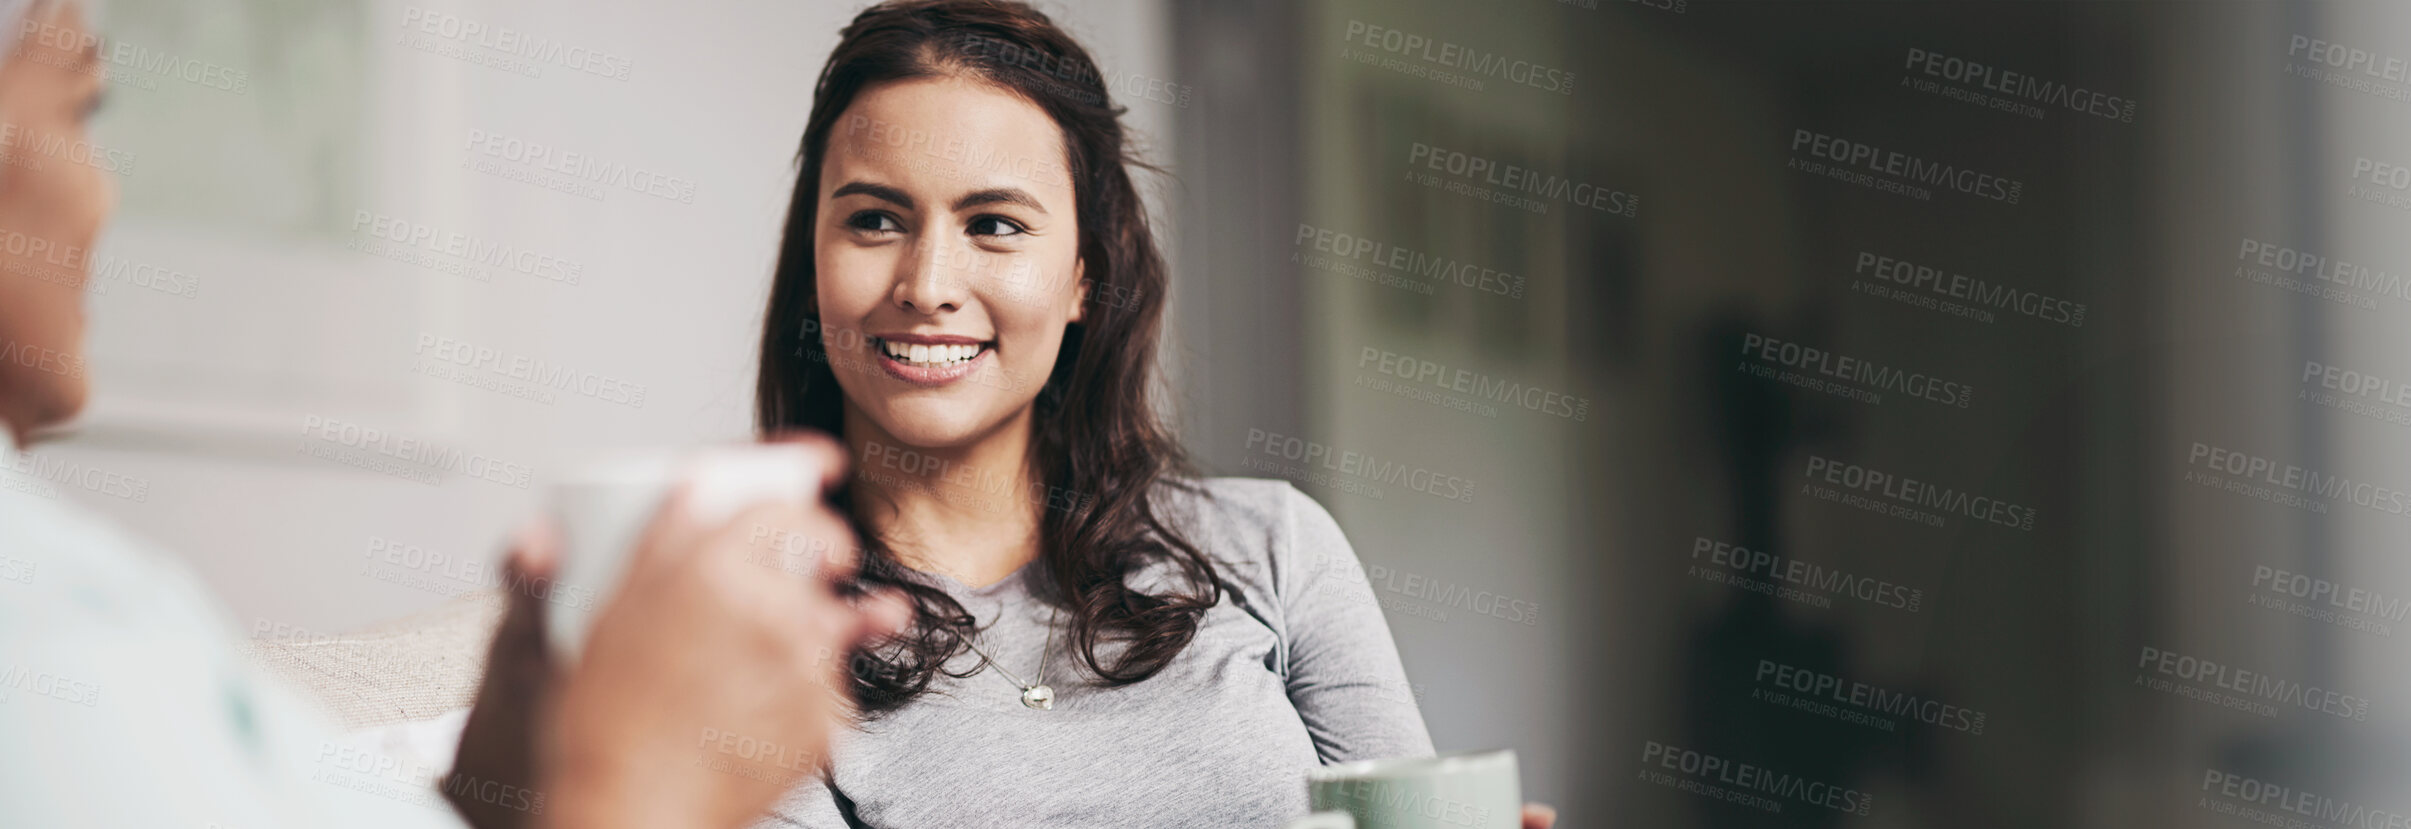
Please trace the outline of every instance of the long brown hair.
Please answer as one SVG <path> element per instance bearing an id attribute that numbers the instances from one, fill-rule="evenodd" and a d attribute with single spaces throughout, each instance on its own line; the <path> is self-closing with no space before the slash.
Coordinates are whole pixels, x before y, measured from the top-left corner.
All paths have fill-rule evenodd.
<path id="1" fill-rule="evenodd" d="M 1137 166 L 1104 79 L 1084 49 L 1040 11 L 1009 0 L 895 0 L 867 8 L 845 29 L 818 82 L 800 153 L 800 167 L 767 311 L 757 389 L 757 425 L 764 433 L 796 427 L 842 432 L 842 394 L 829 363 L 816 308 L 814 234 L 820 173 L 831 132 L 854 98 L 876 83 L 957 73 L 996 85 L 1039 105 L 1062 130 L 1075 197 L 1080 257 L 1091 285 L 1081 322 L 1068 326 L 1059 354 L 1034 403 L 1033 465 L 1046 492 L 1068 496 L 1044 498 L 1039 537 L 1045 589 L 1070 618 L 1067 637 L 1083 673 L 1112 686 L 1140 682 L 1161 670 L 1192 641 L 1203 612 L 1221 601 L 1222 586 L 1213 561 L 1159 515 L 1159 484 L 1193 481 L 1194 474 L 1182 450 L 1148 403 L 1168 275 L 1129 169 Z M 926 690 L 946 661 L 963 652 L 977 622 L 952 598 L 901 563 L 853 517 L 864 542 L 863 580 L 903 591 L 915 608 L 913 625 L 892 640 L 852 655 L 854 691 L 865 713 L 896 709 Z M 1170 564 L 1182 583 L 1160 594 L 1133 589 L 1125 579 L 1158 562 Z"/>

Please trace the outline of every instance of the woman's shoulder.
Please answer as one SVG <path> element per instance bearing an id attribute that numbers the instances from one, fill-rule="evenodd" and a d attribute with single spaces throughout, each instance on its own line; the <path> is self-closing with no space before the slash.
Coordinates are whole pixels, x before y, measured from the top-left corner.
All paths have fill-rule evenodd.
<path id="1" fill-rule="evenodd" d="M 1293 506 L 1292 499 L 1306 497 L 1288 481 L 1282 479 L 1227 476 L 1179 476 L 1163 478 L 1157 485 L 1158 498 L 1183 506 L 1216 514 L 1216 518 L 1257 523 L 1277 519 Z"/>
<path id="2" fill-rule="evenodd" d="M 1177 521 L 1188 531 L 1275 541 L 1293 523 L 1301 502 L 1312 506 L 1312 500 L 1285 479 L 1210 476 L 1165 478 L 1156 485 L 1156 505 L 1166 520 Z"/>
<path id="3" fill-rule="evenodd" d="M 1156 505 L 1163 511 L 1161 517 L 1177 527 L 1218 562 L 1245 571 L 1242 575 L 1270 586 L 1286 580 L 1283 576 L 1299 568 L 1316 566 L 1337 547 L 1344 552 L 1346 541 L 1330 512 L 1287 480 L 1220 476 L 1167 479 L 1159 483 Z"/>

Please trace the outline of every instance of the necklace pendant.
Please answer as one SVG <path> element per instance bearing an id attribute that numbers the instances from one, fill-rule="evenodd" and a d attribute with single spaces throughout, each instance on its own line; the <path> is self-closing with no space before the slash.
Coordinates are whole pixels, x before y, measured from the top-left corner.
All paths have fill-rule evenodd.
<path id="1" fill-rule="evenodd" d="M 1054 693 L 1050 686 L 1040 684 L 1025 688 L 1021 697 L 1024 704 L 1030 708 L 1040 710 L 1051 710 L 1054 699 Z"/>

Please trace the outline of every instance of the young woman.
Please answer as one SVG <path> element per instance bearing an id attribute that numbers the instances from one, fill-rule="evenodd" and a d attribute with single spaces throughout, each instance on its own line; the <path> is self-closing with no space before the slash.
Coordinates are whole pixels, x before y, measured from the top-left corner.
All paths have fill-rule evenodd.
<path id="1" fill-rule="evenodd" d="M 1433 750 L 1377 604 L 1340 529 L 1320 506 L 1283 481 L 1196 478 L 1148 402 L 1167 276 L 1131 175 L 1119 112 L 1089 54 L 1040 12 L 1007 0 L 904 0 L 871 7 L 849 25 L 823 71 L 801 145 L 801 166 L 767 314 L 758 385 L 758 424 L 766 433 L 810 427 L 840 436 L 857 461 L 846 505 L 864 544 L 862 578 L 906 593 L 916 608 L 907 631 L 853 655 L 860 728 L 842 737 L 821 783 L 796 791 L 773 815 L 806 827 L 1185 826 L 1272 827 L 1306 812 L 1304 772 L 1320 763 L 1428 754 Z"/>

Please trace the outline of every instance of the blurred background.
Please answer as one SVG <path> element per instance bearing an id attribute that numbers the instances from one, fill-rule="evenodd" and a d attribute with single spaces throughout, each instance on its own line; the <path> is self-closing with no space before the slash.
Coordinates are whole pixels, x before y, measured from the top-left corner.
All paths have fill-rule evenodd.
<path id="1" fill-rule="evenodd" d="M 2411 531 L 2411 157 L 2411 11 L 2393 3 L 1703 2 L 1696 0 L 1098 0 L 1041 3 L 1090 47 L 1162 175 L 1149 184 L 1175 267 L 1168 406 L 1212 473 L 1289 478 L 1336 514 L 1366 566 L 1441 749 L 1517 748 L 1529 798 L 1560 804 L 1566 826 L 2411 826 Z M 102 29 L 127 46 L 97 140 L 114 153 L 124 206 L 97 259 L 91 346 L 98 396 L 80 425 L 32 453 L 36 483 L 115 516 L 189 558 L 248 626 L 341 632 L 491 585 L 479 570 L 562 467 L 597 449 L 747 436 L 754 346 L 813 78 L 856 2 L 110 0 Z M 463 348 L 531 367 L 522 380 L 449 367 Z M 1793 776 L 1823 789 L 1737 782 L 1702 761 Z M 473 29 L 560 44 L 537 57 L 494 48 Z"/>

